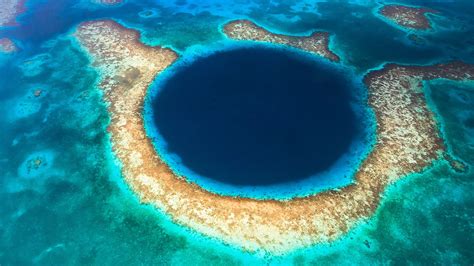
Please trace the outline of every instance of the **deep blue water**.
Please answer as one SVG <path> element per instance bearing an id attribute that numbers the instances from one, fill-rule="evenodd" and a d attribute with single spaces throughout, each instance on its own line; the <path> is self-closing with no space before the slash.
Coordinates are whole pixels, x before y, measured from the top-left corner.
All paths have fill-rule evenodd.
<path id="1" fill-rule="evenodd" d="M 341 71 L 337 71 L 323 63 L 310 60 L 299 55 L 282 50 L 258 47 L 220 52 L 198 60 L 179 71 L 167 81 L 153 102 L 155 123 L 167 144 L 168 152 L 179 156 L 183 165 L 202 176 L 226 183 L 241 185 L 267 185 L 300 180 L 328 169 L 348 150 L 353 140 L 361 133 L 357 123 L 356 115 L 351 107 L 353 84 Z"/>

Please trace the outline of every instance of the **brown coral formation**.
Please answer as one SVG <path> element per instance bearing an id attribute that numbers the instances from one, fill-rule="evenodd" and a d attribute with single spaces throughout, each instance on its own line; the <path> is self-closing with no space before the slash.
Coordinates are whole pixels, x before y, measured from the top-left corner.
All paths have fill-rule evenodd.
<path id="1" fill-rule="evenodd" d="M 230 197 L 214 194 L 175 175 L 171 170 L 158 156 L 151 141 L 146 134 L 142 115 L 144 99 L 148 88 L 154 77 L 178 58 L 172 50 L 147 46 L 139 42 L 138 32 L 127 29 L 112 21 L 96 21 L 80 24 L 75 35 L 83 46 L 94 58 L 93 64 L 102 71 L 101 89 L 107 102 L 111 120 L 109 127 L 114 152 L 122 164 L 122 175 L 143 202 L 152 204 L 172 217 L 174 221 L 207 235 L 248 250 L 264 250 L 273 254 L 281 254 L 300 247 L 333 240 L 346 233 L 359 222 L 371 216 L 379 204 L 383 192 L 388 185 L 400 178 L 428 167 L 446 151 L 432 113 L 428 108 L 422 89 L 422 81 L 440 78 L 457 80 L 474 79 L 474 66 L 458 63 L 419 67 L 388 65 L 380 70 L 370 72 L 365 79 L 369 92 L 369 103 L 375 113 L 378 125 L 376 145 L 360 167 L 353 184 L 338 190 L 328 191 L 311 196 L 284 201 Z"/>
<path id="2" fill-rule="evenodd" d="M 0 27 L 3 26 L 11 26 L 16 24 L 15 20 L 18 15 L 19 14 L 25 11 L 25 1 L 27 0 L 4 0 L 0 1 L 1 8 L 0 9 Z"/>
<path id="3" fill-rule="evenodd" d="M 437 11 L 432 9 L 412 7 L 400 5 L 386 5 L 380 10 L 380 14 L 386 18 L 405 28 L 419 30 L 425 30 L 432 28 L 429 18 L 425 15 L 428 13 L 438 13 Z"/>
<path id="4" fill-rule="evenodd" d="M 29 173 L 36 170 L 41 169 L 39 168 L 47 165 L 47 164 L 44 158 L 43 158 L 39 156 L 34 158 L 33 158 L 28 161 L 27 162 L 27 173 Z"/>
<path id="5" fill-rule="evenodd" d="M 18 50 L 17 46 L 15 44 L 11 39 L 7 38 L 1 38 L 0 41 L 0 52 L 3 53 L 12 53 Z"/>
<path id="6" fill-rule="evenodd" d="M 248 20 L 236 20 L 228 23 L 224 26 L 224 32 L 228 38 L 239 40 L 247 40 L 279 44 L 293 47 L 324 57 L 332 61 L 339 62 L 340 58 L 329 49 L 329 33 L 325 32 L 315 32 L 309 36 L 291 36 L 273 33 L 263 28 Z"/>
<path id="7" fill-rule="evenodd" d="M 42 95 L 43 91 L 40 89 L 36 89 L 33 93 L 35 97 L 40 97 Z"/>

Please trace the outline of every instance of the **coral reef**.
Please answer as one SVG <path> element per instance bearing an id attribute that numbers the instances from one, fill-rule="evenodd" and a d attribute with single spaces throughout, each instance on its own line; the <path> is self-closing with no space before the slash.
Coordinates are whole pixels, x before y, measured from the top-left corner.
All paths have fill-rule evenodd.
<path id="1" fill-rule="evenodd" d="M 0 53 L 12 53 L 18 50 L 17 46 L 15 44 L 11 39 L 7 38 L 1 38 L 0 41 Z"/>
<path id="2" fill-rule="evenodd" d="M 0 27 L 3 26 L 12 26 L 16 24 L 15 20 L 17 16 L 25 11 L 25 0 L 3 0 L 2 2 L 1 0 L 0 17 Z"/>
<path id="3" fill-rule="evenodd" d="M 102 72 L 100 87 L 103 91 L 111 119 L 109 127 L 113 149 L 122 166 L 122 173 L 127 182 L 144 203 L 150 203 L 168 214 L 174 221 L 207 235 L 247 250 L 262 250 L 274 254 L 281 254 L 299 248 L 336 239 L 346 233 L 358 223 L 370 217 L 379 205 L 384 191 L 388 185 L 407 175 L 421 171 L 443 156 L 447 152 L 433 114 L 428 107 L 422 89 L 423 81 L 440 78 L 456 80 L 474 79 L 474 66 L 458 62 L 428 66 L 405 66 L 390 64 L 367 74 L 364 81 L 369 91 L 369 103 L 375 114 L 377 125 L 376 144 L 357 172 L 354 183 L 341 189 L 322 192 L 311 196 L 283 201 L 254 199 L 222 196 L 206 190 L 176 175 L 159 157 L 144 129 L 143 104 L 150 84 L 157 75 L 177 59 L 178 55 L 170 49 L 147 46 L 139 42 L 139 34 L 112 21 L 94 21 L 81 24 L 74 33 L 80 43 L 93 57 L 93 65 Z M 248 24 L 234 23 L 225 31 L 246 34 L 247 30 L 231 30 Z M 257 28 L 256 36 L 265 33 Z M 303 41 L 295 47 L 306 47 Z M 241 39 L 250 38 L 255 35 L 251 34 Z M 279 40 L 291 40 L 281 36 Z"/>
<path id="4" fill-rule="evenodd" d="M 326 58 L 332 61 L 339 62 L 340 60 L 339 56 L 332 52 L 329 47 L 329 33 L 325 32 L 315 32 L 309 36 L 291 36 L 273 33 L 268 31 L 267 30 L 248 20 L 237 20 L 227 23 L 224 27 L 224 32 L 228 38 L 239 40 L 247 40 L 263 42 L 285 45 L 300 49 Z"/>
<path id="5" fill-rule="evenodd" d="M 99 4 L 107 6 L 112 6 L 119 5 L 123 3 L 123 0 L 92 0 L 93 3 Z"/>
<path id="6" fill-rule="evenodd" d="M 439 12 L 431 9 L 412 7 L 400 5 L 386 5 L 380 10 L 380 14 L 386 18 L 403 27 L 408 29 L 423 30 L 432 29 L 431 23 L 429 19 L 426 15 L 427 13 L 431 13 L 435 14 Z"/>
<path id="7" fill-rule="evenodd" d="M 40 89 L 36 89 L 33 94 L 34 94 L 35 97 L 40 97 L 42 95 L 43 91 Z"/>

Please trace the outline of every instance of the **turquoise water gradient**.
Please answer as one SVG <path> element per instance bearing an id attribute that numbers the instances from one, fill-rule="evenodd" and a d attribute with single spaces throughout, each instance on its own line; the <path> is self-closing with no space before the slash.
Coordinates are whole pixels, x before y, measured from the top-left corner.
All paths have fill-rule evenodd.
<path id="1" fill-rule="evenodd" d="M 109 118 L 97 85 L 99 78 L 88 57 L 71 38 L 70 34 L 81 21 L 97 18 L 112 18 L 141 31 L 143 42 L 171 46 L 183 54 L 202 51 L 225 40 L 219 28 L 228 19 L 249 18 L 275 31 L 301 35 L 318 29 L 333 32 L 331 47 L 342 56 L 342 64 L 358 73 L 363 73 L 388 61 L 425 64 L 453 59 L 474 62 L 472 4 L 470 0 L 447 3 L 443 1 L 403 1 L 412 4 L 423 3 L 442 11 L 442 16 L 434 18 L 436 31 L 422 36 L 427 43 L 420 46 L 407 41 L 406 33 L 373 16 L 375 1 L 265 1 L 247 0 L 225 1 L 128 1 L 123 6 L 109 8 L 79 1 L 41 0 L 28 3 L 28 11 L 19 17 L 20 27 L 0 28 L 0 37 L 11 37 L 21 46 L 21 52 L 0 57 L 0 265 L 251 265 L 266 264 L 282 265 L 421 264 L 471 265 L 474 260 L 472 220 L 474 216 L 474 143 L 472 121 L 474 117 L 474 84 L 435 80 L 427 84 L 431 102 L 436 110 L 452 154 L 470 166 L 467 174 L 454 173 L 443 161 L 424 173 L 410 176 L 390 188 L 375 216 L 335 243 L 314 246 L 279 257 L 244 252 L 176 225 L 163 213 L 139 202 L 120 176 L 119 164 L 113 156 L 106 130 Z M 143 16 L 143 10 L 153 9 L 153 16 Z M 42 89 L 41 97 L 33 97 L 35 89 Z M 42 164 L 34 165 L 38 158 Z"/>

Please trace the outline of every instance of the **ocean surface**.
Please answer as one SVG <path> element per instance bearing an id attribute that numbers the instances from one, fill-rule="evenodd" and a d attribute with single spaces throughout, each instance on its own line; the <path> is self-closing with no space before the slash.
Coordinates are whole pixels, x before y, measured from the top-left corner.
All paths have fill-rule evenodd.
<path id="1" fill-rule="evenodd" d="M 318 245 L 278 257 L 245 252 L 176 225 L 164 214 L 150 206 L 141 204 L 122 179 L 117 162 L 112 153 L 107 128 L 109 117 L 98 86 L 99 74 L 91 65 L 91 59 L 77 44 L 71 34 L 80 21 L 110 17 L 141 32 L 141 40 L 147 44 L 171 47 L 192 62 L 197 55 L 215 52 L 217 46 L 228 42 L 219 28 L 230 19 L 250 18 L 271 31 L 305 36 L 316 29 L 331 32 L 331 47 L 342 59 L 342 65 L 359 79 L 367 72 L 389 62 L 408 64 L 426 64 L 456 60 L 474 63 L 474 10 L 472 1 L 395 1 L 402 3 L 432 7 L 442 14 L 430 16 L 435 26 L 434 30 L 418 34 L 424 41 L 420 44 L 411 43 L 406 32 L 388 23 L 375 14 L 382 1 L 285 1 L 247 0 L 129 1 L 116 7 L 98 5 L 86 0 L 74 1 L 41 0 L 27 2 L 27 11 L 18 18 L 19 26 L 0 28 L 0 37 L 11 37 L 22 50 L 12 55 L 0 55 L 0 265 L 89 265 L 162 264 L 185 265 L 320 264 L 424 264 L 471 265 L 474 260 L 472 219 L 474 215 L 474 84 L 440 80 L 426 83 L 425 90 L 452 155 L 469 165 L 471 170 L 463 174 L 453 172 L 446 163 L 440 162 L 425 172 L 410 176 L 390 187 L 374 217 L 358 226 L 347 235 L 334 243 Z M 172 74 L 188 71 L 179 65 L 166 72 L 165 79 L 173 86 Z M 41 97 L 33 97 L 36 89 L 42 89 Z M 39 167 L 35 162 L 39 159 L 43 162 Z M 161 79 L 153 85 L 159 87 Z"/>

